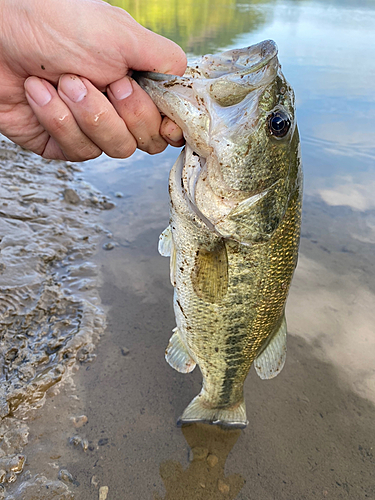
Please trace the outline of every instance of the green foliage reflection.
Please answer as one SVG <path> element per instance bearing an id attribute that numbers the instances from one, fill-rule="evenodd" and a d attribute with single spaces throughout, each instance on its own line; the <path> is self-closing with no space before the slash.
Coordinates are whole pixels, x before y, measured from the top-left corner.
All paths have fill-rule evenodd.
<path id="1" fill-rule="evenodd" d="M 264 4 L 274 3 L 274 0 L 109 0 L 110 4 L 123 8 L 128 12 L 142 25 L 158 33 L 175 41 L 188 53 L 195 54 L 203 54 L 223 48 L 231 44 L 239 34 L 251 32 L 267 21 L 271 11 L 264 8 Z"/>

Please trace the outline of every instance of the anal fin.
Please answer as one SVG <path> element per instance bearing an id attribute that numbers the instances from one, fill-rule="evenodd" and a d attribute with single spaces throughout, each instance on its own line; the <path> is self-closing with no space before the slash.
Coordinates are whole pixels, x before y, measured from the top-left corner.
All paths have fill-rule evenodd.
<path id="1" fill-rule="evenodd" d="M 174 332 L 170 340 L 167 348 L 165 354 L 166 361 L 170 364 L 169 365 L 179 372 L 184 373 L 188 373 L 194 370 L 196 363 L 192 358 L 188 352 L 180 336 L 177 326 L 173 331 Z"/>
<path id="2" fill-rule="evenodd" d="M 261 379 L 270 379 L 276 377 L 280 372 L 284 366 L 286 358 L 286 353 L 287 349 L 286 345 L 287 329 L 285 315 L 283 316 L 281 324 L 278 330 L 274 335 L 267 346 L 255 360 L 254 364 L 256 372 Z"/>

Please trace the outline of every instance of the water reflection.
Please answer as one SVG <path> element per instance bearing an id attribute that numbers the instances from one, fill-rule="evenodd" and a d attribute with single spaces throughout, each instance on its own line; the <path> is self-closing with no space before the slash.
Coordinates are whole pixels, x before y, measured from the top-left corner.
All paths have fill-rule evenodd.
<path id="1" fill-rule="evenodd" d="M 255 30 L 266 23 L 272 15 L 272 11 L 264 8 L 265 4 L 273 4 L 274 0 L 229 0 L 203 0 L 199 2 L 195 1 L 157 0 L 109 0 L 110 4 L 123 8 L 128 12 L 142 25 L 176 42 L 188 53 L 201 55 L 233 43 L 240 34 Z"/>
<path id="2" fill-rule="evenodd" d="M 225 475 L 225 463 L 230 452 L 241 434 L 241 430 L 235 430 L 223 429 L 217 426 L 212 426 L 200 423 L 183 426 L 181 430 L 190 448 L 190 464 L 186 470 L 179 462 L 169 461 L 160 464 L 160 474 L 166 490 L 166 495 L 162 497 L 155 493 L 154 500 L 182 500 L 186 499 L 197 500 L 219 500 L 223 498 L 230 500 L 234 500 L 242 488 L 245 482 L 244 478 L 239 474 Z"/>

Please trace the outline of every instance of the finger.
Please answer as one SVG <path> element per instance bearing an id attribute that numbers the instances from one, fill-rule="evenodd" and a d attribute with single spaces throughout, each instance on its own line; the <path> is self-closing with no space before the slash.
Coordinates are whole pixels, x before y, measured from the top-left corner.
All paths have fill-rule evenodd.
<path id="1" fill-rule="evenodd" d="M 169 118 L 165 116 L 162 121 L 160 129 L 160 134 L 165 140 L 169 144 L 175 147 L 179 147 L 183 146 L 185 142 L 181 128 L 174 122 Z"/>
<path id="2" fill-rule="evenodd" d="M 143 91 L 135 81 L 128 77 L 124 77 L 110 85 L 107 90 L 107 95 L 119 115 L 124 121 L 127 127 L 137 142 L 138 148 L 151 154 L 155 154 L 164 150 L 167 146 L 167 142 L 161 137 L 159 132 L 162 119 L 159 111 L 147 93 Z"/>
<path id="3" fill-rule="evenodd" d="M 39 122 L 42 126 L 54 140 L 53 144 L 46 140 L 46 147 L 42 155 L 49 158 L 48 155 L 53 154 L 52 158 L 60 158 L 64 157 L 72 161 L 81 161 L 94 158 L 100 155 L 102 151 L 81 131 L 68 107 L 60 98 L 57 93 L 55 88 L 48 82 L 33 76 L 28 78 L 24 83 L 26 97 L 30 106 Z M 57 143 L 63 154 L 58 153 L 55 142 Z"/>
<path id="4" fill-rule="evenodd" d="M 85 78 L 69 74 L 60 77 L 58 87 L 58 94 L 68 107 L 73 115 L 80 128 L 87 137 L 109 156 L 117 158 L 125 158 L 130 156 L 134 153 L 137 143 L 122 118 L 116 111 L 104 94 L 97 89 L 90 81 Z"/>

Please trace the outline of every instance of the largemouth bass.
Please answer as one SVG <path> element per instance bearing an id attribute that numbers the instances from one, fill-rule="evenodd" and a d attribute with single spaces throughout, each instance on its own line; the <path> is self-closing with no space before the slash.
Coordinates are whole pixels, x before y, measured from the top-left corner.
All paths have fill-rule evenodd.
<path id="1" fill-rule="evenodd" d="M 174 308 L 177 324 L 166 351 L 166 359 L 171 366 L 180 372 L 191 372 L 198 364 L 203 376 L 202 390 L 184 411 L 180 421 L 184 423 L 201 421 L 237 427 L 247 426 L 243 387 L 252 363 L 261 379 L 269 379 L 277 375 L 284 366 L 286 351 L 285 305 L 292 277 L 297 261 L 300 227 L 302 181 L 299 138 L 295 116 L 294 93 L 282 74 L 274 41 L 265 41 L 250 47 L 202 57 L 189 66 L 183 77 L 148 73 L 138 78 L 139 83 L 149 94 L 160 110 L 182 128 L 187 143 L 172 169 L 169 182 L 170 202 L 170 224 L 160 237 L 159 250 L 162 255 L 170 257 L 170 275 L 174 290 Z"/>

